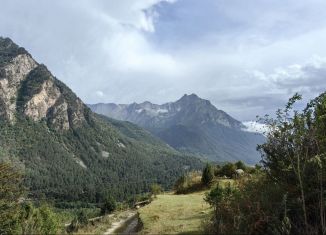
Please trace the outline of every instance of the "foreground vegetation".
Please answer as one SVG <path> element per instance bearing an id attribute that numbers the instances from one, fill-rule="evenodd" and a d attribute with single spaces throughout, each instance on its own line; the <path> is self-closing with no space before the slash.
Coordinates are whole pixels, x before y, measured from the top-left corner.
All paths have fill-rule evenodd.
<path id="1" fill-rule="evenodd" d="M 326 174 L 326 94 L 324 93 L 309 103 L 305 109 L 301 112 L 293 110 L 293 104 L 302 98 L 298 95 L 291 98 L 284 109 L 278 111 L 275 119 L 268 118 L 264 119 L 270 130 L 267 134 L 267 142 L 259 147 L 262 154 L 262 160 L 263 168 L 251 176 L 237 181 L 236 187 L 232 186 L 223 187 L 219 185 L 215 186 L 206 196 L 206 201 L 214 208 L 210 223 L 207 227 L 207 233 L 216 234 L 326 234 L 326 228 L 325 194 Z"/>
<path id="2" fill-rule="evenodd" d="M 1 163 L 0 166 L 0 234 L 52 234 L 60 232 L 59 218 L 47 204 L 43 203 L 35 205 L 24 199 L 24 191 L 22 187 L 22 177 L 19 172 L 8 164 Z"/>

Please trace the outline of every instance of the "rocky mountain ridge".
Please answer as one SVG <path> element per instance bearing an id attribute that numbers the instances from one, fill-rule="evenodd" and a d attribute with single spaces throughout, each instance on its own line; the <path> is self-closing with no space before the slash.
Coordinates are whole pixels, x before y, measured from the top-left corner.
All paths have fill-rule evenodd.
<path id="1" fill-rule="evenodd" d="M 244 128 L 243 124 L 233 118 L 222 110 L 219 110 L 207 100 L 199 98 L 196 94 L 186 95 L 185 95 L 175 102 L 171 102 L 160 105 L 146 101 L 142 103 L 122 104 L 118 104 L 110 103 L 106 104 L 102 103 L 91 105 L 89 105 L 93 111 L 120 120 L 129 121 L 140 125 L 149 129 L 156 128 L 160 128 L 168 125 L 172 125 L 180 123 L 187 124 L 192 124 L 196 121 L 196 125 L 211 124 L 219 124 L 228 127 L 239 129 Z"/>
<path id="2" fill-rule="evenodd" d="M 171 146 L 179 150 L 187 153 L 196 154 L 202 157 L 217 161 L 229 161 L 242 160 L 251 164 L 258 162 L 260 159 L 260 155 L 256 150 L 256 146 L 264 141 L 263 135 L 246 131 L 246 126 L 223 111 L 218 109 L 208 100 L 202 99 L 195 94 L 188 95 L 186 94 L 176 101 L 160 105 L 149 102 L 126 104 L 115 104 L 111 103 L 107 104 L 100 103 L 89 106 L 93 111 L 115 119 L 132 122 L 148 130 Z"/>

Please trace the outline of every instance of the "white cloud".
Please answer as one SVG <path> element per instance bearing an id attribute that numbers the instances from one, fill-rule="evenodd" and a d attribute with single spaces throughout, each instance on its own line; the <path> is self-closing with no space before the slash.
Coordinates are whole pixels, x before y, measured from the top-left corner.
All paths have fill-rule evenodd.
<path id="1" fill-rule="evenodd" d="M 151 7 L 161 2 L 175 2 L 170 0 L 123 0 L 115 1 L 111 0 L 107 1 L 101 1 L 97 0 L 95 1 L 91 1 L 83 0 L 85 7 L 91 10 L 93 17 L 103 20 L 110 24 L 114 22 L 119 24 L 132 26 L 138 29 L 151 32 L 155 32 L 154 24 L 155 18 L 158 17 L 158 13 Z"/>
<path id="2" fill-rule="evenodd" d="M 164 53 L 156 51 L 146 40 L 139 32 L 130 30 L 126 30 L 122 28 L 118 31 L 111 37 L 106 39 L 102 42 L 103 51 L 108 57 L 107 66 L 114 70 L 121 71 L 122 73 L 126 71 L 133 72 L 147 72 L 156 71 L 165 74 L 172 74 L 176 72 L 181 69 L 181 68 L 174 59 L 171 55 Z"/>
<path id="3" fill-rule="evenodd" d="M 95 93 L 97 96 L 101 98 L 105 96 L 104 92 L 100 91 L 96 91 Z"/>
<path id="4" fill-rule="evenodd" d="M 317 95 L 316 92 L 322 92 L 326 87 L 326 57 L 322 57 L 315 55 L 314 56 L 302 64 L 293 64 L 283 67 L 279 67 L 275 69 L 272 73 L 268 74 L 261 71 L 253 71 L 252 75 L 260 80 L 267 82 L 270 86 L 276 89 L 283 89 L 285 94 L 287 90 L 288 91 L 293 92 L 294 89 L 298 92 L 309 93 L 309 91 L 312 91 L 313 95 Z"/>

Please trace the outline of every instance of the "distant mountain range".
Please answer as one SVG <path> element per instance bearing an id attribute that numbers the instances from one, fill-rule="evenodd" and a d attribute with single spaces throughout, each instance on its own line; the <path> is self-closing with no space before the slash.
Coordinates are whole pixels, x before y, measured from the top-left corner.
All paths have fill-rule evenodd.
<path id="1" fill-rule="evenodd" d="M 127 104 L 101 103 L 88 106 L 95 112 L 115 119 L 132 122 L 146 129 L 177 150 L 201 156 L 201 157 L 216 161 L 231 161 L 242 160 L 247 163 L 252 164 L 257 163 L 260 159 L 260 155 L 256 150 L 257 144 L 262 143 L 265 139 L 262 134 L 249 132 L 243 123 L 233 118 L 225 112 L 216 108 L 210 101 L 200 98 L 195 94 L 185 95 L 177 101 L 160 105 L 149 102 Z"/>
<path id="2" fill-rule="evenodd" d="M 45 197 L 52 198 L 58 201 L 72 201 L 99 202 L 108 191 L 120 201 L 136 194 L 148 191 L 151 184 L 156 183 L 160 184 L 166 188 L 171 188 L 177 178 L 181 176 L 185 171 L 193 169 L 201 169 L 203 164 L 199 159 L 185 155 L 177 151 L 145 130 L 131 123 L 114 120 L 94 113 L 64 84 L 52 75 L 45 65 L 37 63 L 25 49 L 16 45 L 10 38 L 0 38 L 0 161 L 9 161 L 23 169 L 25 177 L 25 183 L 32 197 Z"/>

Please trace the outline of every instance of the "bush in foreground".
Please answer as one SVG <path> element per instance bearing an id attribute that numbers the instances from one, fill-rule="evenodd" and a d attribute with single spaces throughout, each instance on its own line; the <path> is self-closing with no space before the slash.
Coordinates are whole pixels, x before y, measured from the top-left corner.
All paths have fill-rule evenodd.
<path id="1" fill-rule="evenodd" d="M 206 199 L 211 205 L 214 211 L 209 230 L 217 234 L 320 234 L 326 234 L 326 211 L 325 207 L 326 201 L 325 193 L 326 175 L 326 92 L 310 102 L 304 110 L 300 112 L 293 109 L 294 103 L 302 98 L 297 94 L 291 99 L 283 110 L 278 110 L 274 119 L 266 118 L 266 123 L 269 127 L 266 143 L 259 146 L 262 156 L 263 170 L 255 169 L 256 173 L 250 177 L 240 179 L 235 190 L 219 187 L 215 188 L 208 194 Z"/>

